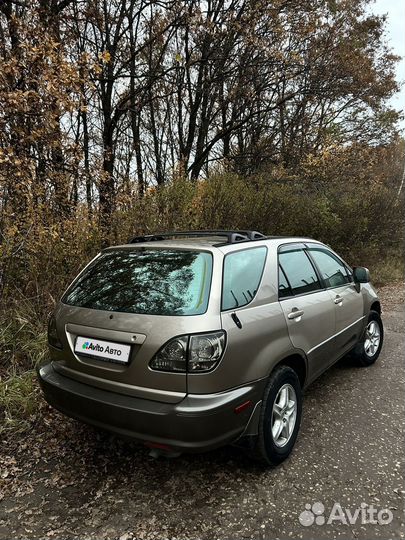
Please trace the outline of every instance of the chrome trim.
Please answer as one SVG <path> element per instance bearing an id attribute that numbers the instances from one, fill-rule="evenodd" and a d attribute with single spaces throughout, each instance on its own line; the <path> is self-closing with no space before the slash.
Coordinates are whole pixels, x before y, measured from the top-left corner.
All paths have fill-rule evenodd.
<path id="1" fill-rule="evenodd" d="M 93 327 L 84 325 L 80 325 L 72 323 L 66 323 L 65 328 L 66 333 L 70 339 L 73 336 L 80 336 L 116 342 L 121 342 L 127 344 L 134 345 L 132 344 L 140 345 L 144 343 L 146 339 L 146 335 L 141 333 L 124 331 L 112 330 L 107 328 Z M 108 324 L 110 313 L 106 317 L 106 325 Z"/>
<path id="2" fill-rule="evenodd" d="M 329 338 L 320 343 L 311 349 L 306 353 L 308 355 L 321 346 L 322 346 L 328 342 L 346 331 L 366 318 L 366 316 L 363 316 L 357 320 L 353 323 L 346 327 L 342 330 L 333 335 Z"/>
<path id="3" fill-rule="evenodd" d="M 146 335 L 141 333 L 120 331 L 74 324 L 68 322 L 65 326 L 65 334 L 72 354 L 77 362 L 82 364 L 93 365 L 95 359 L 97 363 L 96 368 L 109 371 L 117 371 L 117 366 L 119 366 L 121 371 L 129 367 L 134 356 L 146 339 Z M 128 362 L 122 363 L 115 363 L 107 362 L 100 358 L 95 358 L 91 356 L 82 356 L 75 349 L 75 343 L 78 336 L 94 339 L 100 339 L 113 342 L 126 344 L 131 346 L 131 350 Z"/>

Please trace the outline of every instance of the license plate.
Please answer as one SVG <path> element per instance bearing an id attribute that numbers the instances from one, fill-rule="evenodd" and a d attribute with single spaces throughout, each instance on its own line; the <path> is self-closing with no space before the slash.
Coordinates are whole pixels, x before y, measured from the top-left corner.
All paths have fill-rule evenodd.
<path id="1" fill-rule="evenodd" d="M 75 352 L 85 356 L 97 357 L 103 360 L 127 364 L 129 361 L 130 349 L 132 348 L 128 345 L 91 338 L 78 336 L 75 345 Z"/>

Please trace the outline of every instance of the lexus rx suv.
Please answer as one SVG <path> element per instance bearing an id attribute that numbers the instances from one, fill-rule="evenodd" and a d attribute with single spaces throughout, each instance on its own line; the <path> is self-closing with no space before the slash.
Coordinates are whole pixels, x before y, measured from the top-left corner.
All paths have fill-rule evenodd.
<path id="1" fill-rule="evenodd" d="M 69 416 L 143 443 L 157 453 L 176 455 L 182 452 L 206 451 L 229 443 L 241 445 L 266 465 L 278 464 L 289 455 L 296 441 L 301 419 L 303 390 L 323 372 L 349 352 L 363 366 L 370 366 L 378 359 L 383 341 L 380 300 L 370 283 L 368 269 L 360 267 L 352 268 L 328 246 L 312 239 L 293 237 L 266 237 L 256 231 L 224 231 L 214 230 L 164 233 L 133 238 L 128 244 L 103 249 L 83 270 L 68 288 L 50 318 L 48 332 L 50 362 L 39 369 L 38 374 L 45 398 L 52 406 Z"/>

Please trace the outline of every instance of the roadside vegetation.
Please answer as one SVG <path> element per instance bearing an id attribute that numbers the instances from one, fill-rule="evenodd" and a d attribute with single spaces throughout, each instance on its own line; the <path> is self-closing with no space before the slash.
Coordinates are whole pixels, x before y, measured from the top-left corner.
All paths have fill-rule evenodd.
<path id="1" fill-rule="evenodd" d="M 5 436 L 33 425 L 41 406 L 33 369 L 46 358 L 46 323 L 49 312 L 77 271 L 104 246 L 127 241 L 132 235 L 178 229 L 249 228 L 271 235 L 306 235 L 329 243 L 352 264 L 368 266 L 377 285 L 403 280 L 403 165 L 405 145 L 398 126 L 400 114 L 389 106 L 391 96 L 399 89 L 394 74 L 397 59 L 386 46 L 384 18 L 371 15 L 366 1 L 316 2 L 309 0 L 183 2 L 40 0 L 26 1 L 4 0 L 0 2 L 0 280 L 0 436 Z"/>
<path id="2" fill-rule="evenodd" d="M 310 157 L 299 175 L 290 175 L 284 169 L 245 178 L 229 172 L 219 172 L 208 179 L 193 183 L 180 177 L 161 189 L 150 188 L 143 198 L 114 213 L 109 241 L 103 243 L 97 219 L 90 217 L 85 207 L 79 207 L 72 217 L 47 225 L 40 221 L 32 223 L 29 234 L 14 244 L 12 227 L 0 253 L 5 283 L 1 304 L 0 327 L 0 432 L 14 432 L 32 425 L 41 403 L 34 375 L 33 368 L 46 358 L 46 322 L 48 313 L 76 273 L 106 243 L 123 243 L 136 234 L 170 230 L 220 228 L 241 228 L 256 229 L 268 234 L 283 235 L 304 235 L 319 239 L 331 245 L 353 265 L 364 265 L 370 267 L 373 283 L 379 286 L 404 280 L 402 199 L 397 196 L 397 186 L 401 176 L 400 162 L 394 152 L 402 153 L 402 144 L 393 149 L 372 150 L 361 148 L 331 151 L 317 159 Z"/>

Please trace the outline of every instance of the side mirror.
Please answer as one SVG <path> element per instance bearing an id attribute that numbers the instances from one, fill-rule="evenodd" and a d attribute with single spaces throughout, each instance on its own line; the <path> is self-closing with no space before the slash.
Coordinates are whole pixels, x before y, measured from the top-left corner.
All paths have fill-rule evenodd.
<path id="1" fill-rule="evenodd" d="M 364 267 L 354 267 L 353 272 L 354 283 L 366 283 L 370 282 L 370 274 L 368 269 Z"/>

